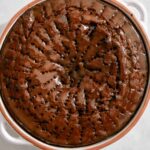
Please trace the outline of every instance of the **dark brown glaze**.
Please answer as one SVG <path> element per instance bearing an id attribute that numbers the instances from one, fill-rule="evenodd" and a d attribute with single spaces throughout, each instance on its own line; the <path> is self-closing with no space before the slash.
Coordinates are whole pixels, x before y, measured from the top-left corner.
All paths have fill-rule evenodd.
<path id="1" fill-rule="evenodd" d="M 147 81 L 147 61 L 146 52 L 140 36 L 132 24 L 126 16 L 116 8 L 102 1 L 92 0 L 48 0 L 37 5 L 23 14 L 17 21 L 8 35 L 2 47 L 0 57 L 0 76 L 1 92 L 4 103 L 12 116 L 24 129 L 39 139 L 47 143 L 62 146 L 69 146 L 73 147 L 87 145 L 101 141 L 111 136 L 122 129 L 128 123 L 140 104 L 143 96 Z"/>

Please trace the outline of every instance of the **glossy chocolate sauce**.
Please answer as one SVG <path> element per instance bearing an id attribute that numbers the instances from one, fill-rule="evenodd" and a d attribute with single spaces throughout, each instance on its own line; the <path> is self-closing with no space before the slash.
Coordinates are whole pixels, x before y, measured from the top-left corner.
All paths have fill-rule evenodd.
<path id="1" fill-rule="evenodd" d="M 6 107 L 15 120 L 28 132 L 39 139 L 49 144 L 73 147 L 87 145 L 101 141 L 108 138 L 122 129 L 130 120 L 136 111 L 142 100 L 147 81 L 147 62 L 146 51 L 140 36 L 131 22 L 121 11 L 101 0 L 47 0 L 35 6 L 26 12 L 19 18 L 11 29 L 2 47 L 0 57 L 0 82 L 1 94 Z"/>

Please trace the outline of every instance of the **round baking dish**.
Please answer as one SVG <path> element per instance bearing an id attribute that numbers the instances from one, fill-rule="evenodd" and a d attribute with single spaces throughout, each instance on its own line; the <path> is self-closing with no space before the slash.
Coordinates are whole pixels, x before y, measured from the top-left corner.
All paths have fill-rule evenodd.
<path id="1" fill-rule="evenodd" d="M 147 89 L 145 93 L 145 95 L 141 104 L 138 110 L 135 115 L 125 128 L 123 129 L 118 133 L 108 139 L 103 141 L 89 146 L 85 146 L 77 149 L 79 149 L 97 150 L 105 147 L 113 143 L 118 140 L 130 131 L 138 121 L 142 115 L 144 111 L 145 110 L 150 98 L 150 75 L 148 78 Z M 30 135 L 21 128 L 13 119 L 8 112 L 2 100 L 0 98 L 0 109 L 3 115 L 11 126 L 25 139 L 32 143 L 34 145 L 42 149 L 48 149 L 46 150 L 57 149 L 64 149 L 64 148 L 63 148 L 46 144 L 45 143 L 38 140 Z M 124 12 L 129 19 L 132 20 L 133 24 L 135 25 L 141 36 L 144 43 L 145 47 L 147 51 L 148 59 L 148 68 L 149 70 L 150 62 L 150 44 L 147 36 L 143 28 L 140 24 L 139 22 L 129 10 L 123 5 L 119 2 L 115 0 L 103 0 L 118 8 L 123 12 Z M 37 4 L 45 0 L 36 0 L 27 5 L 16 14 L 10 21 L 6 27 L 1 37 L 0 38 L 0 45 L 1 47 L 9 31 L 19 17 L 26 11 Z M 71 148 L 71 149 L 75 149 L 77 148 Z M 65 148 L 66 149 L 70 149 L 69 148 Z"/>

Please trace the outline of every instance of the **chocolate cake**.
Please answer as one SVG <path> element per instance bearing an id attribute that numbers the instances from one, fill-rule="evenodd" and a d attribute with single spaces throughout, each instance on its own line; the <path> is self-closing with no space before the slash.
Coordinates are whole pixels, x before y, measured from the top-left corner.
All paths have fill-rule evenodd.
<path id="1" fill-rule="evenodd" d="M 13 119 L 27 132 L 38 139 L 46 143 L 59 146 L 74 147 L 88 145 L 102 141 L 112 136 L 124 128 L 132 118 L 138 109 L 142 101 L 147 83 L 148 75 L 147 56 L 145 47 L 141 36 L 132 22 L 123 12 L 105 0 L 48 0 L 40 3 L 26 11 L 17 20 L 10 30 L 2 46 L 0 56 L 0 80 L 1 96 L 6 107 Z"/>

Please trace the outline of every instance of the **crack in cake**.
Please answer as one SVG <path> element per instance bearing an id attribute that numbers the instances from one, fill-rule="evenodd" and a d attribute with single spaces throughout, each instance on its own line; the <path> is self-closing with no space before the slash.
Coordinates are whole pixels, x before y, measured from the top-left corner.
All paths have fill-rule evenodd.
<path id="1" fill-rule="evenodd" d="M 18 19 L 11 29 L 5 40 L 0 52 L 0 85 L 2 98 L 9 112 L 18 124 L 33 136 L 46 143 L 61 146 L 74 147 L 87 145 L 102 141 L 110 137 L 124 128 L 131 119 L 137 110 L 142 100 L 147 82 L 147 57 L 145 48 L 142 39 L 137 30 L 129 18 L 117 8 L 102 0 L 48 0 L 38 4 L 27 11 L 22 15 Z"/>

